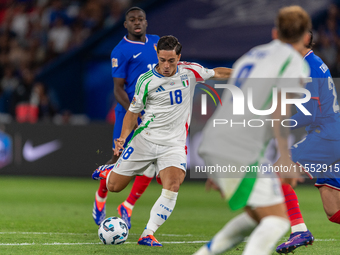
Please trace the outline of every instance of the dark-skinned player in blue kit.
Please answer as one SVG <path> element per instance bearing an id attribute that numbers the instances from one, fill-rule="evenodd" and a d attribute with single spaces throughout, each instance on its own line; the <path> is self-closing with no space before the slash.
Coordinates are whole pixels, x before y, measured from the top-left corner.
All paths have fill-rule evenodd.
<path id="1" fill-rule="evenodd" d="M 134 95 L 136 82 L 140 75 L 152 69 L 158 63 L 156 48 L 159 36 L 146 34 L 147 23 L 145 11 L 138 7 L 132 7 L 126 12 L 124 26 L 127 30 L 127 34 L 112 51 L 111 56 L 112 74 L 114 85 L 114 92 L 115 98 L 118 103 L 115 109 L 116 120 L 113 133 L 113 141 L 120 137 L 124 117 Z M 141 175 L 136 177 L 130 193 L 126 200 L 121 204 L 117 208 L 119 216 L 126 222 L 129 229 L 131 228 L 131 224 L 130 219 L 135 203 L 143 193 L 150 183 L 154 176 L 155 169 L 153 164 Z M 95 200 L 92 215 L 95 222 L 98 225 L 106 218 L 106 207 L 107 189 L 105 180 L 101 180 L 100 184 L 95 196 Z M 112 155 L 112 157 L 106 164 L 112 164 L 117 161 L 118 156 Z M 126 143 L 128 143 L 133 134 L 133 133 L 126 139 Z M 114 151 L 115 146 L 114 141 L 112 147 Z"/>

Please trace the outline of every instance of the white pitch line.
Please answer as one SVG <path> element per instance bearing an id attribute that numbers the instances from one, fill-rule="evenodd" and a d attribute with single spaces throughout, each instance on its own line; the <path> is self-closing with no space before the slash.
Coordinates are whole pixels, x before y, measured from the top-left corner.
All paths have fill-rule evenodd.
<path id="1" fill-rule="evenodd" d="M 25 246 L 40 245 L 51 246 L 58 245 L 62 246 L 62 245 L 66 246 L 71 245 L 102 245 L 102 243 L 100 242 L 77 243 L 63 243 L 56 242 L 52 243 L 0 243 L 0 246 Z M 206 243 L 209 241 L 164 241 L 161 243 L 166 244 L 197 244 Z M 340 240 L 336 239 L 315 239 L 315 241 L 319 242 L 338 241 Z M 123 244 L 136 244 L 136 242 L 126 242 Z"/>
<path id="2" fill-rule="evenodd" d="M 71 245 L 102 245 L 102 243 L 101 242 L 89 243 L 61 243 L 56 242 L 52 243 L 40 243 L 42 244 L 36 243 L 0 243 L 0 246 L 16 246 L 43 245 L 51 246 L 58 245 L 66 245 L 64 246 Z M 202 243 L 206 243 L 209 241 L 169 241 L 165 241 L 161 243 L 168 244 L 187 244 Z M 135 242 L 126 242 L 123 244 L 138 244 Z"/>
<path id="3" fill-rule="evenodd" d="M 324 242 L 331 241 L 339 241 L 336 239 L 316 239 L 313 241 L 320 241 Z"/>
<path id="4" fill-rule="evenodd" d="M 0 232 L 0 236 L 2 234 L 15 234 L 32 235 L 97 235 L 97 233 L 67 233 L 49 232 Z M 190 237 L 194 235 L 190 234 L 182 235 L 174 234 L 157 234 L 160 236 L 165 236 L 182 237 Z M 141 234 L 133 233 L 128 234 L 131 235 L 139 235 Z"/>
<path id="5" fill-rule="evenodd" d="M 31 235 L 82 235 L 97 234 L 95 233 L 66 233 L 50 232 L 0 232 L 0 236 L 2 234 L 14 234 Z"/>
<path id="6" fill-rule="evenodd" d="M 190 234 L 183 235 L 173 234 L 157 234 L 158 236 L 162 236 L 177 237 L 191 237 L 194 235 Z M 129 235 L 139 235 L 141 234 L 133 233 L 129 233 Z"/>
<path id="7" fill-rule="evenodd" d="M 86 245 L 101 244 L 100 242 L 94 243 L 61 243 L 55 242 L 53 243 L 22 243 L 0 243 L 0 246 L 24 246 L 41 245 Z"/>

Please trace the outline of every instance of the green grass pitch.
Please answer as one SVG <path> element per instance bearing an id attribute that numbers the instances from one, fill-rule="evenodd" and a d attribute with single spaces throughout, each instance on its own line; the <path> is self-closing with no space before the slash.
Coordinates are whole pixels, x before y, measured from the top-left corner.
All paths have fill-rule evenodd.
<path id="1" fill-rule="evenodd" d="M 161 186 L 154 181 L 136 204 L 132 217 L 132 226 L 126 244 L 115 246 L 101 244 L 97 234 L 97 227 L 91 217 L 94 195 L 99 183 L 90 179 L 66 178 L 7 177 L 1 175 L 0 180 L 0 254 L 123 254 L 193 254 L 204 242 L 209 240 L 227 221 L 240 212 L 231 212 L 216 192 L 205 193 L 203 182 L 184 182 L 180 190 L 175 210 L 165 224 L 159 228 L 155 235 L 158 240 L 163 243 L 164 247 L 139 247 L 136 243 L 148 220 L 151 207 L 161 193 Z M 312 246 L 302 247 L 296 250 L 295 254 L 340 254 L 340 226 L 328 221 L 324 212 L 318 190 L 312 186 L 300 185 L 296 190 L 299 198 L 301 209 L 307 225 L 317 239 Z M 116 207 L 127 197 L 132 184 L 119 194 L 109 194 L 107 205 L 107 216 L 117 216 Z M 225 254 L 242 254 L 245 243 L 241 244 Z M 288 232 L 282 242 L 289 236 Z"/>

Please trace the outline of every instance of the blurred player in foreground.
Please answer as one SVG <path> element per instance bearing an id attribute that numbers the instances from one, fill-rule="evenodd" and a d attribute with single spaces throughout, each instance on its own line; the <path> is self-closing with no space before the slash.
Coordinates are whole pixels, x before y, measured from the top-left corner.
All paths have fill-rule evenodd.
<path id="1" fill-rule="evenodd" d="M 119 138 L 122 127 L 123 119 L 133 97 L 137 80 L 140 75 L 153 68 L 157 62 L 156 46 L 160 36 L 146 34 L 147 23 L 145 11 L 137 7 L 132 7 L 126 12 L 124 25 L 128 33 L 113 50 L 111 54 L 112 70 L 112 74 L 114 85 L 114 93 L 115 97 L 118 102 L 115 109 L 116 121 L 114 127 L 113 140 Z M 119 205 L 117 209 L 120 216 L 126 223 L 130 230 L 131 224 L 130 219 L 135 203 L 143 193 L 152 180 L 155 173 L 154 165 L 151 165 L 141 176 L 137 176 L 128 197 L 123 203 Z M 106 217 L 106 202 L 107 194 L 106 181 L 102 180 L 96 193 L 92 215 L 95 222 L 98 226 Z M 118 157 L 113 154 L 111 159 L 106 164 L 112 164 L 116 162 Z M 126 139 L 126 143 L 131 139 L 132 134 Z M 116 148 L 113 141 L 113 149 Z"/>
<path id="2" fill-rule="evenodd" d="M 316 186 L 319 190 L 326 215 L 330 221 L 335 223 L 340 224 L 340 181 L 339 177 L 340 167 L 340 118 L 339 107 L 334 83 L 329 70 L 325 63 L 312 51 L 313 37 L 311 32 L 311 40 L 302 53 L 310 67 L 312 80 L 305 86 L 311 93 L 311 99 L 303 105 L 312 115 L 307 117 L 298 109 L 296 114 L 291 117 L 299 124 L 293 128 L 306 127 L 307 136 L 296 144 L 292 146 L 291 151 L 293 161 L 304 169 L 307 174 L 311 177 L 317 177 Z M 283 183 L 282 188 L 285 196 L 287 211 L 291 224 L 291 234 L 287 242 L 283 243 L 276 248 L 277 253 L 287 253 L 292 251 L 296 248 L 305 245 L 312 244 L 314 237 L 307 228 L 302 217 L 300 210 L 297 196 L 290 184 Z"/>
<path id="3" fill-rule="evenodd" d="M 211 78 L 227 79 L 230 75 L 232 69 L 221 67 L 207 70 L 197 63 L 179 62 L 181 55 L 181 45 L 174 36 L 163 36 L 158 42 L 157 47 L 158 63 L 155 68 L 140 76 L 137 83 L 134 97 L 124 118 L 122 132 L 115 144 L 115 155 L 119 155 L 119 150 L 123 149 L 127 138 L 133 129 L 141 110 L 145 111 L 141 123 L 115 165 L 105 165 L 97 169 L 93 174 L 93 179 L 107 178 L 107 187 L 112 192 L 119 192 L 125 188 L 135 175 L 142 173 L 150 164 L 154 164 L 162 182 L 163 188 L 161 195 L 156 202 L 150 212 L 150 217 L 145 229 L 138 241 L 139 245 L 156 246 L 163 246 L 154 237 L 155 231 L 168 219 L 175 207 L 179 188 L 184 179 L 186 172 L 186 161 L 185 142 L 191 114 L 191 103 L 192 95 L 191 90 L 195 85 L 197 81 L 202 81 Z"/>
<path id="4" fill-rule="evenodd" d="M 207 166 L 235 166 L 236 172 L 211 174 L 212 181 L 217 185 L 233 211 L 244 207 L 245 211 L 230 221 L 205 245 L 194 254 L 199 255 L 221 253 L 232 248 L 250 235 L 243 253 L 249 255 L 265 255 L 270 254 L 278 240 L 285 234 L 289 227 L 280 180 L 275 172 L 269 171 L 257 171 L 258 167 L 269 166 L 263 154 L 267 143 L 274 135 L 278 143 L 278 150 L 281 154 L 281 160 L 277 162 L 277 166 L 283 166 L 289 169 L 294 165 L 290 158 L 288 143 L 289 128 L 285 128 L 281 124 L 283 119 L 290 119 L 281 110 L 281 95 L 286 90 L 294 91 L 303 90 L 303 80 L 309 76 L 309 66 L 299 53 L 308 41 L 311 22 L 309 15 L 299 6 L 292 6 L 280 9 L 276 19 L 276 28 L 272 31 L 274 41 L 254 48 L 237 60 L 233 67 L 233 74 L 229 82 L 241 89 L 244 95 L 249 95 L 250 89 L 253 95 L 248 97 L 248 105 L 251 96 L 253 108 L 262 110 L 270 108 L 270 104 L 275 96 L 273 90 L 277 92 L 277 109 L 271 114 L 271 118 L 279 121 L 267 122 L 269 116 L 254 114 L 246 106 L 243 115 L 236 115 L 232 112 L 235 107 L 230 93 L 226 89 L 222 97 L 223 106 L 219 106 L 204 128 L 203 133 L 203 138 L 199 151 Z M 217 120 L 226 119 L 235 123 L 235 125 L 212 125 Z M 292 180 L 300 175 L 297 171 L 286 175 Z M 242 171 L 247 167 L 256 171 Z M 260 122 L 265 123 L 260 127 L 253 127 L 258 126 Z M 290 112 L 287 106 L 286 113 Z M 245 125 L 249 122 L 253 125 Z"/>

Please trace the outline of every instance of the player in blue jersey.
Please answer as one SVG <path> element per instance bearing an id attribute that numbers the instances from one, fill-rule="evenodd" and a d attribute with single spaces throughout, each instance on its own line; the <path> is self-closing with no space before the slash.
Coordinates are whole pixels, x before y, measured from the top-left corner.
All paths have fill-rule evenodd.
<path id="1" fill-rule="evenodd" d="M 313 37 L 311 32 L 311 39 L 309 44 L 302 53 L 310 66 L 311 72 L 311 81 L 305 86 L 311 93 L 311 99 L 303 105 L 312 115 L 306 116 L 298 109 L 296 114 L 291 117 L 299 124 L 294 128 L 306 127 L 307 136 L 303 139 L 291 147 L 292 159 L 295 163 L 302 167 L 310 178 L 317 178 L 315 185 L 319 190 L 326 215 L 331 222 L 340 224 L 340 181 L 339 177 L 340 171 L 340 118 L 339 107 L 334 83 L 327 65 L 312 51 Z M 282 188 L 285 195 L 288 215 L 290 219 L 292 232 L 288 241 L 278 246 L 276 250 L 279 253 L 287 253 L 292 251 L 299 246 L 310 244 L 314 241 L 314 237 L 307 228 L 301 215 L 297 198 L 295 192 L 289 184 L 283 184 Z"/>
<path id="2" fill-rule="evenodd" d="M 146 34 L 147 23 L 145 11 L 137 7 L 132 7 L 126 12 L 124 26 L 127 29 L 128 33 L 113 50 L 111 54 L 112 75 L 114 84 L 114 94 L 118 103 L 115 109 L 116 119 L 113 134 L 113 141 L 120 137 L 123 120 L 134 94 L 136 81 L 140 75 L 152 69 L 158 62 L 156 50 L 156 46 L 160 36 Z M 137 176 L 134 183 L 131 191 L 128 197 L 123 203 L 119 205 L 117 209 L 120 216 L 127 224 L 130 230 L 131 226 L 130 219 L 134 204 L 143 193 L 153 178 L 155 172 L 154 165 L 151 165 L 142 176 Z M 92 216 L 98 226 L 106 217 L 105 206 L 107 194 L 106 181 L 102 180 L 95 196 L 95 199 Z M 106 164 L 111 164 L 116 162 L 119 157 L 112 155 L 112 157 Z M 133 134 L 131 134 L 126 140 L 127 143 Z M 114 141 L 113 143 L 113 151 L 114 149 Z"/>

